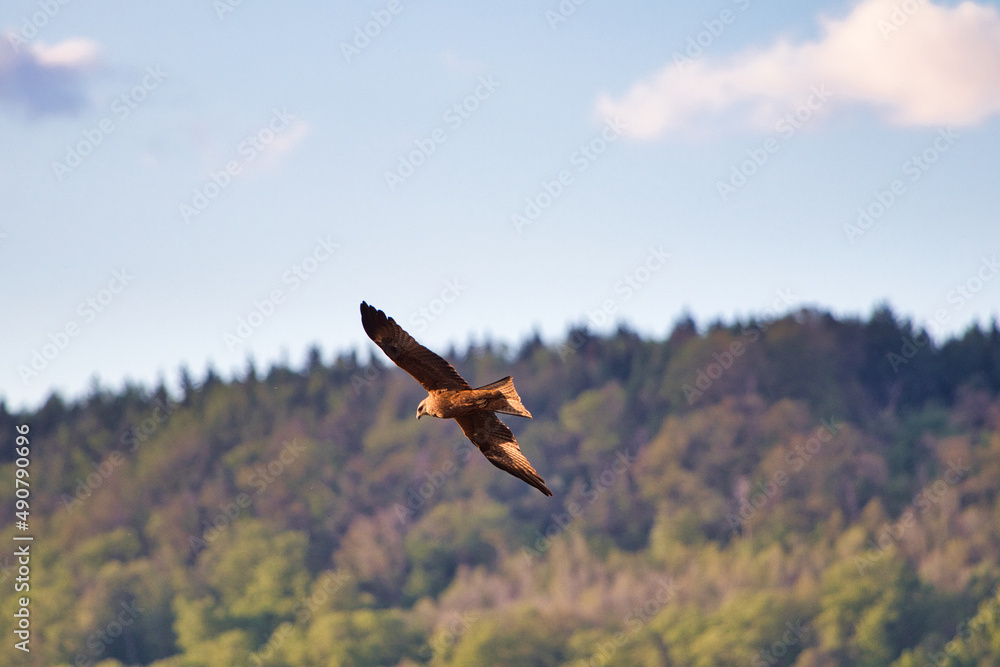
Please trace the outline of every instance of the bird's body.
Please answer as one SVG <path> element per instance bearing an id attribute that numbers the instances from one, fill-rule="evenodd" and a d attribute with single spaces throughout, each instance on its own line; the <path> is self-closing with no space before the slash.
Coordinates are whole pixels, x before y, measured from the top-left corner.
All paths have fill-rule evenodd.
<path id="1" fill-rule="evenodd" d="M 444 389 L 430 391 L 428 397 L 418 405 L 417 416 L 427 415 L 442 418 L 455 418 L 479 410 L 486 410 L 531 418 L 531 414 L 524 407 L 514 388 L 512 377 L 508 377 L 480 388 L 464 390 Z"/>
<path id="2" fill-rule="evenodd" d="M 367 334 L 386 354 L 396 364 L 411 375 L 428 391 L 428 397 L 418 405 L 417 418 L 427 415 L 444 419 L 451 418 L 456 420 L 465 434 L 480 450 L 493 465 L 523 480 L 550 497 L 552 493 L 522 453 L 511 431 L 496 416 L 496 412 L 531 418 L 531 414 L 523 405 L 510 376 L 479 388 L 472 388 L 447 361 L 420 344 L 382 311 L 362 302 L 361 307 L 362 324 Z"/>

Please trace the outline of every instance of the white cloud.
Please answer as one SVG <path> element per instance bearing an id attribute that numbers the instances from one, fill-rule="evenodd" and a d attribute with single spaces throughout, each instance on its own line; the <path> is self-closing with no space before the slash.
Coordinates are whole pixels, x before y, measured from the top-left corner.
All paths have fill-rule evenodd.
<path id="1" fill-rule="evenodd" d="M 40 43 L 29 43 L 14 32 L 0 35 L 0 104 L 24 108 L 30 116 L 36 117 L 51 114 L 75 114 L 83 110 L 89 103 L 85 90 L 87 76 L 98 67 L 100 56 L 100 46 L 95 42 L 81 38 L 70 39 L 50 46 Z"/>
<path id="2" fill-rule="evenodd" d="M 29 49 L 38 64 L 44 67 L 62 67 L 80 69 L 89 68 L 97 63 L 100 52 L 100 47 L 96 42 L 83 38 L 74 38 L 49 46 L 42 43 L 30 45 Z"/>
<path id="3" fill-rule="evenodd" d="M 843 19 L 821 18 L 822 34 L 818 40 L 796 44 L 781 40 L 764 50 L 739 54 L 725 62 L 710 62 L 707 55 L 681 66 L 673 62 L 617 98 L 604 94 L 598 99 L 597 110 L 603 116 L 621 118 L 633 138 L 654 139 L 668 131 L 689 128 L 710 114 L 736 110 L 746 111 L 750 122 L 774 122 L 782 111 L 801 103 L 813 86 L 826 85 L 838 105 L 857 104 L 871 106 L 890 123 L 897 125 L 969 125 L 1000 112 L 1000 15 L 995 8 L 967 1 L 950 8 L 923 0 L 863 0 Z"/>

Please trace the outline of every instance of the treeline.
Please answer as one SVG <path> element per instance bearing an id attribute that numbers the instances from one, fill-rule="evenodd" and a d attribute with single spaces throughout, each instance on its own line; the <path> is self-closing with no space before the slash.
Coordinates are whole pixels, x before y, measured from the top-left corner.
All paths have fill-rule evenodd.
<path id="1" fill-rule="evenodd" d="M 13 414 L 0 402 L 0 430 L 12 441 L 18 425 L 29 425 L 31 442 L 31 654 L 4 645 L 14 664 L 63 665 L 601 665 L 1000 665 L 1000 503 L 1000 333 L 995 322 L 939 343 L 883 307 L 864 320 L 804 309 L 779 319 L 713 324 L 704 329 L 684 318 L 665 340 L 647 340 L 624 328 L 603 337 L 579 327 L 554 346 L 533 337 L 516 348 L 486 344 L 447 354 L 474 386 L 511 374 L 534 420 L 505 419 L 555 495 L 552 499 L 492 467 L 450 421 L 412 419 L 424 390 L 398 368 L 345 353 L 326 363 L 315 348 L 299 370 L 280 365 L 225 380 L 209 369 L 198 381 L 182 370 L 179 392 L 134 386 L 111 392 L 98 385 L 75 402 L 54 395 L 37 410 Z M 0 558 L 0 630 L 14 638 L 17 564 L 10 547 Z M 0 476 L 14 480 L 15 450 L 3 448 Z M 2 539 L 12 546 L 16 517 L 5 512 Z M 15 488 L 0 484 L 0 506 L 14 508 Z"/>

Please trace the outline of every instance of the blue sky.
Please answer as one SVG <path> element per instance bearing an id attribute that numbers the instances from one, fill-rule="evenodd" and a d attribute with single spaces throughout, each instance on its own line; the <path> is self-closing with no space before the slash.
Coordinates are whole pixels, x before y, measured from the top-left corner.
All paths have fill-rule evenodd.
<path id="1" fill-rule="evenodd" d="M 325 354 L 373 349 L 360 326 L 358 304 L 365 299 L 393 316 L 422 342 L 441 351 L 488 338 L 515 345 L 535 331 L 556 342 L 576 323 L 606 332 L 623 320 L 646 336 L 664 336 L 685 311 L 701 323 L 813 306 L 864 317 L 881 301 L 942 337 L 998 314 L 998 161 L 1000 149 L 1000 16 L 996 3 L 868 0 L 859 3 L 728 0 L 674 8 L 673 3 L 550 2 L 466 3 L 387 1 L 361 3 L 194 1 L 144 3 L 11 0 L 0 5 L 0 296 L 4 309 L 0 394 L 12 408 L 38 405 L 55 388 L 70 397 L 82 394 L 95 374 L 109 388 L 131 380 L 173 384 L 182 364 L 200 378 L 209 362 L 226 377 L 253 358 L 261 369 L 280 359 L 299 366 L 312 343 Z"/>

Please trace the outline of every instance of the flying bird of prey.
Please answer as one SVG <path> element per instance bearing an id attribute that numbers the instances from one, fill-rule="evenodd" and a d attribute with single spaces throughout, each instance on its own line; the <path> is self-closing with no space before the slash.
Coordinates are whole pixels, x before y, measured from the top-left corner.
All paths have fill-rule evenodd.
<path id="1" fill-rule="evenodd" d="M 548 496 L 553 495 L 544 482 L 522 453 L 510 429 L 497 418 L 496 412 L 531 418 L 531 414 L 522 404 L 510 376 L 479 388 L 472 388 L 446 360 L 420 344 L 381 310 L 362 302 L 360 307 L 363 326 L 367 334 L 395 364 L 413 376 L 428 392 L 428 397 L 419 403 L 416 415 L 418 419 L 424 415 L 457 421 L 464 433 L 480 450 L 493 465 L 526 482 Z"/>

